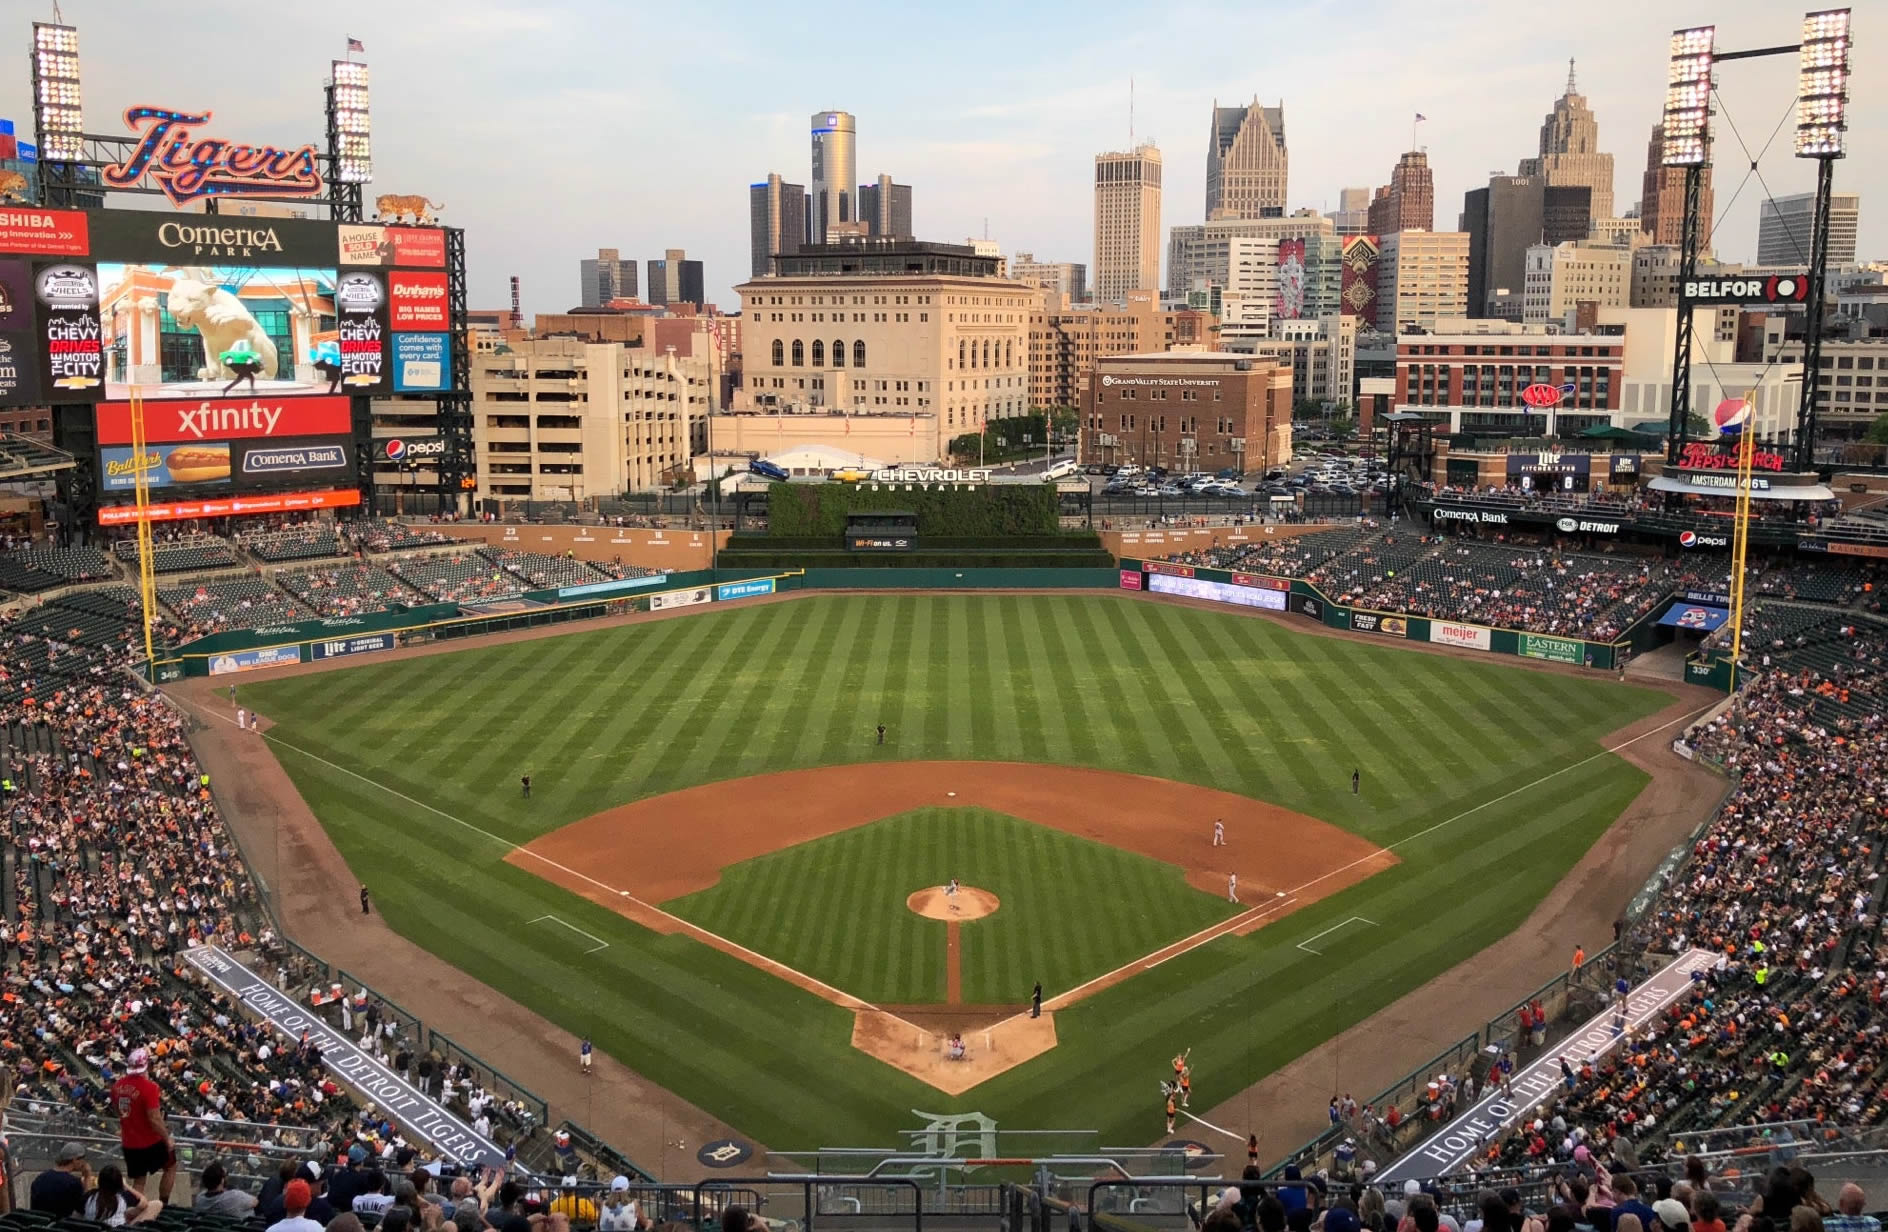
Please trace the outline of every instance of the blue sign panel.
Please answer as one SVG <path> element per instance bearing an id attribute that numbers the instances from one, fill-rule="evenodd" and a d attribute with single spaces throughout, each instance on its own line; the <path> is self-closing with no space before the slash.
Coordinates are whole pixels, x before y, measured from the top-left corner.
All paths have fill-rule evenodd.
<path id="1" fill-rule="evenodd" d="M 721 584 L 716 587 L 716 601 L 726 601 L 775 593 L 775 578 L 766 578 Z"/>
<path id="2" fill-rule="evenodd" d="M 449 335 L 444 332 L 396 332 L 391 335 L 394 391 L 399 392 L 419 392 L 442 391 L 448 389 L 450 376 Z"/>
<path id="3" fill-rule="evenodd" d="M 559 588 L 557 594 L 559 599 L 604 595 L 616 592 L 658 585 L 666 580 L 667 574 L 606 581 Z"/>
<path id="4" fill-rule="evenodd" d="M 310 653 L 315 660 L 363 653 L 367 653 L 394 649 L 397 643 L 395 634 L 389 632 L 352 637 L 341 640 L 322 641 L 310 643 Z"/>
<path id="5" fill-rule="evenodd" d="M 302 660 L 299 645 L 289 645 L 230 652 L 213 655 L 209 662 L 209 674 L 214 676 L 298 663 Z"/>

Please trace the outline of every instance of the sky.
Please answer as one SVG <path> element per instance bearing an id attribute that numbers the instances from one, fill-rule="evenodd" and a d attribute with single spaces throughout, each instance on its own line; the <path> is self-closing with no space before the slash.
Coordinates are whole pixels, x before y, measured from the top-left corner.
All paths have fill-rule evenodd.
<path id="1" fill-rule="evenodd" d="M 770 172 L 807 182 L 811 114 L 836 107 L 857 115 L 860 182 L 885 172 L 914 188 L 914 228 L 922 239 L 958 242 L 981 235 L 1042 260 L 1092 260 L 1092 156 L 1129 145 L 1132 139 L 1156 141 L 1164 156 L 1163 226 L 1201 222 L 1211 106 L 1282 99 L 1291 160 L 1289 206 L 1335 210 L 1340 187 L 1385 184 L 1418 112 L 1428 117 L 1416 135 L 1435 172 L 1437 229 L 1454 229 L 1464 192 L 1536 152 L 1541 121 L 1563 89 L 1571 56 L 1615 167 L 1618 210 L 1638 200 L 1649 132 L 1661 107 L 1670 30 L 1715 20 L 1722 51 L 1795 43 L 1803 7 L 1763 0 L 1383 0 L 1134 4 L 1098 2 L 855 4 L 829 17 L 816 7 L 730 0 L 714 7 L 601 0 L 334 0 L 294 6 L 250 0 L 62 0 L 63 19 L 80 30 L 87 129 L 112 134 L 132 104 L 213 111 L 213 130 L 238 142 L 322 145 L 322 82 L 352 35 L 373 67 L 374 193 L 422 193 L 443 204 L 442 221 L 465 228 L 473 307 L 502 307 L 518 274 L 527 317 L 578 302 L 578 260 L 608 246 L 642 261 L 677 247 L 704 261 L 708 296 L 730 310 L 748 270 L 748 186 Z M 1721 66 L 1716 178 L 1719 256 L 1752 261 L 1762 198 L 1814 188 L 1814 164 L 1790 156 L 1795 60 L 1787 56 Z M 1888 0 L 1854 0 L 1857 77 L 1852 88 L 1849 157 L 1837 165 L 1836 188 L 1862 193 L 1860 258 L 1888 258 L 1888 71 L 1872 79 L 1863 65 L 1888 63 Z M 23 71 L 0 74 L 0 114 L 30 131 L 29 23 L 52 18 L 51 0 L 6 0 L 0 15 L 0 56 Z"/>

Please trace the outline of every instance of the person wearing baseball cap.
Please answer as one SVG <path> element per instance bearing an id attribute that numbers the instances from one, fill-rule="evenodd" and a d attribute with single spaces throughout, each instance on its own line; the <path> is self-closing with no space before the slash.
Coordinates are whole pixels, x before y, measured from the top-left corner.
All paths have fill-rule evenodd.
<path id="1" fill-rule="evenodd" d="M 313 1199 L 313 1190 L 308 1181 L 299 1175 L 284 1186 L 283 1195 L 284 1218 L 268 1226 L 267 1232 L 323 1232 L 323 1224 L 307 1216 L 308 1207 Z"/>
<path id="2" fill-rule="evenodd" d="M 137 1047 L 129 1054 L 126 1073 L 112 1085 L 109 1102 L 120 1119 L 120 1135 L 128 1187 L 145 1197 L 145 1180 L 154 1173 L 160 1174 L 158 1201 L 167 1206 L 176 1180 L 177 1160 L 174 1144 L 161 1108 L 161 1091 L 148 1075 L 150 1060 L 148 1049 Z"/>
<path id="3" fill-rule="evenodd" d="M 1672 1198 L 1665 1198 L 1654 1203 L 1652 1207 L 1658 1224 L 1667 1232 L 1689 1232 L 1691 1221 L 1690 1213 L 1682 1203 Z M 1647 1232 L 1659 1232 L 1655 1227 Z"/>
<path id="4" fill-rule="evenodd" d="M 82 1208 L 91 1177 L 84 1147 L 77 1142 L 68 1142 L 58 1151 L 53 1168 L 41 1172 L 33 1181 L 30 1190 L 30 1209 L 59 1219 L 75 1214 Z"/>

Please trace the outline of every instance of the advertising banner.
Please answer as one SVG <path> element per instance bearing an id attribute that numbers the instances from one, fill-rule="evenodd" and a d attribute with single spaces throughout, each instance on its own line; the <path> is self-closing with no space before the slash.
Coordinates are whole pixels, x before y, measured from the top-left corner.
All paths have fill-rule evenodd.
<path id="1" fill-rule="evenodd" d="M 1731 603 L 1731 597 L 1728 593 L 1705 590 L 1686 589 L 1682 593 L 1682 599 L 1686 602 L 1728 607 Z"/>
<path id="2" fill-rule="evenodd" d="M 1602 520 L 1579 517 L 1568 516 L 1558 518 L 1555 523 L 1556 529 L 1565 534 L 1581 533 L 1609 535 L 1619 534 L 1626 524 L 1616 520 Z"/>
<path id="3" fill-rule="evenodd" d="M 290 1039 L 307 1038 L 315 1047 L 322 1064 L 396 1120 L 410 1137 L 424 1144 L 429 1153 L 452 1158 L 470 1168 L 504 1168 L 505 1152 L 446 1107 L 433 1100 L 339 1030 L 214 945 L 200 945 L 187 950 L 184 957 L 233 998 Z"/>
<path id="4" fill-rule="evenodd" d="M 1290 610 L 1301 613 L 1315 620 L 1321 621 L 1323 617 L 1323 608 L 1322 601 L 1312 595 L 1290 595 L 1288 602 Z"/>
<path id="5" fill-rule="evenodd" d="M 667 575 L 653 575 L 603 581 L 558 588 L 557 596 L 560 600 L 565 599 L 605 596 L 627 591 L 647 588 L 659 585 L 667 580 Z"/>
<path id="6" fill-rule="evenodd" d="M 25 261 L 0 259 L 0 405 L 23 405 L 38 402 L 39 366 L 32 327 L 33 280 L 30 266 Z"/>
<path id="7" fill-rule="evenodd" d="M 377 652 L 394 649 L 397 643 L 395 634 L 389 632 L 371 634 L 335 641 L 313 642 L 308 646 L 313 659 L 333 658 L 356 654 Z"/>
<path id="8" fill-rule="evenodd" d="M 711 588 L 703 588 L 653 595 L 650 599 L 650 611 L 656 611 L 693 606 L 709 602 L 712 595 Z"/>
<path id="9" fill-rule="evenodd" d="M 34 294 L 39 307 L 40 383 L 45 396 L 56 401 L 93 401 L 102 394 L 104 383 L 103 327 L 100 314 L 97 272 L 92 267 L 73 264 L 56 264 L 37 267 L 34 279 Z"/>
<path id="10" fill-rule="evenodd" d="M 317 366 L 314 323 L 335 315 L 335 274 L 331 268 L 202 264 L 181 268 L 149 263 L 149 253 L 140 262 L 101 262 L 98 267 L 99 301 L 104 319 L 110 323 L 106 397 L 128 399 L 134 384 L 145 399 L 218 397 L 234 391 L 274 397 L 330 392 L 332 379 Z M 155 304 L 166 316 L 154 323 L 131 307 Z"/>
<path id="11" fill-rule="evenodd" d="M 1637 476 L 1640 471 L 1640 459 L 1638 455 L 1626 454 L 1616 454 L 1611 456 L 1610 473 L 1615 481 L 1622 478 L 1629 478 Z"/>
<path id="12" fill-rule="evenodd" d="M 238 488 L 274 488 L 288 484 L 301 486 L 353 482 L 356 476 L 354 448 L 350 437 L 296 441 L 271 441 L 260 443 L 238 443 L 235 448 L 234 480 Z"/>
<path id="13" fill-rule="evenodd" d="M 410 267 L 443 268 L 446 261 L 445 231 L 438 228 L 344 224 L 338 227 L 338 262 L 341 266 Z"/>
<path id="14" fill-rule="evenodd" d="M 1579 641 L 1522 632 L 1519 636 L 1519 653 L 1524 656 L 1562 663 L 1581 664 L 1584 660 L 1584 644 Z"/>
<path id="15" fill-rule="evenodd" d="M 1193 566 L 1161 561 L 1149 560 L 1143 562 L 1143 570 L 1149 574 L 1162 574 L 1190 578 L 1195 576 L 1195 570 Z"/>
<path id="16" fill-rule="evenodd" d="M 1486 651 L 1491 649 L 1491 632 L 1488 628 L 1436 621 L 1430 623 L 1430 641 L 1435 644 L 1449 645 Z"/>
<path id="17" fill-rule="evenodd" d="M 1139 570 L 1127 569 L 1121 569 L 1119 583 L 1121 589 L 1142 590 L 1142 574 Z"/>
<path id="18" fill-rule="evenodd" d="M 1721 607 L 1680 602 L 1672 605 L 1660 618 L 1657 624 L 1695 632 L 1709 632 L 1718 629 L 1730 618 L 1728 609 Z"/>
<path id="19" fill-rule="evenodd" d="M 1232 572 L 1231 579 L 1234 584 L 1259 588 L 1290 591 L 1290 580 L 1239 572 Z"/>
<path id="20" fill-rule="evenodd" d="M 399 437 L 389 438 L 376 442 L 374 451 L 376 459 L 398 464 L 405 462 L 417 463 L 434 462 L 445 456 L 447 444 L 442 436 L 424 437 Z"/>
<path id="21" fill-rule="evenodd" d="M 1439 523 L 1449 521 L 1477 524 L 1504 525 L 1510 524 L 1510 513 L 1505 511 L 1470 508 L 1457 508 L 1438 506 L 1432 509 L 1432 520 Z"/>
<path id="22" fill-rule="evenodd" d="M 84 256 L 89 252 L 88 217 L 84 211 L 47 209 L 36 207 L 13 207 L 0 204 L 0 253 L 53 257 Z"/>
<path id="23" fill-rule="evenodd" d="M 727 601 L 776 593 L 776 581 L 772 578 L 764 578 L 720 584 L 716 588 L 716 601 Z"/>
<path id="24" fill-rule="evenodd" d="M 301 661 L 299 646 L 289 645 L 233 652 L 212 656 L 207 667 L 211 676 L 229 674 L 297 663 Z"/>
<path id="25" fill-rule="evenodd" d="M 1402 617 L 1353 610 L 1349 616 L 1352 630 L 1378 633 L 1398 637 L 1407 637 L 1407 620 Z"/>
<path id="26" fill-rule="evenodd" d="M 228 265 L 247 267 L 265 266 L 310 269 L 333 269 L 336 256 L 335 224 L 327 221 L 196 214 L 135 210 L 95 210 L 85 215 L 90 235 L 90 255 L 97 260 L 141 263 L 152 268 Z"/>
<path id="27" fill-rule="evenodd" d="M 26 261 L 14 259 L 0 259 L 0 333 L 30 332 L 32 325 L 32 270 Z"/>
<path id="28" fill-rule="evenodd" d="M 273 513 L 294 513 L 326 508 L 353 507 L 361 503 L 358 487 L 325 491 L 258 494 L 232 497 L 174 500 L 147 504 L 145 520 L 151 522 Z M 138 522 L 138 510 L 134 504 L 100 505 L 97 518 L 101 525 L 129 525 Z"/>
<path id="29" fill-rule="evenodd" d="M 397 271 L 390 276 L 391 327 L 395 330 L 436 331 L 448 329 L 447 277 L 445 273 Z"/>
<path id="30" fill-rule="evenodd" d="M 1412 1151 L 1387 1165 L 1376 1177 L 1378 1184 L 1401 1186 L 1403 1181 L 1445 1176 L 1483 1154 L 1489 1142 L 1496 1140 L 1507 1128 L 1553 1097 L 1561 1085 L 1560 1058 L 1603 1058 L 1693 988 L 1693 974 L 1718 966 L 1723 960 L 1712 950 L 1690 949 L 1631 991 L 1624 1001 L 1626 1032 L 1613 1030 L 1614 1008 L 1603 1008 L 1571 1036 L 1513 1073 L 1505 1088 L 1493 1083 L 1487 1095 L 1463 1112 L 1441 1132 L 1431 1136 Z"/>
<path id="31" fill-rule="evenodd" d="M 102 492 L 134 492 L 140 470 L 150 489 L 172 489 L 199 485 L 259 489 L 354 481 L 355 471 L 351 437 L 336 437 L 313 440 L 257 443 L 221 441 L 147 446 L 141 455 L 128 445 L 100 449 L 99 472 Z"/>
<path id="32" fill-rule="evenodd" d="M 351 271 L 338 276 L 335 294 L 337 344 L 341 384 L 352 393 L 378 393 L 384 389 L 386 339 L 389 333 L 389 311 L 386 287 L 378 274 Z"/>
<path id="33" fill-rule="evenodd" d="M 351 434 L 351 408 L 349 398 L 320 396 L 282 399 L 206 399 L 195 403 L 147 402 L 144 411 L 146 444 L 265 438 L 283 439 Z M 105 401 L 97 407 L 97 432 L 100 445 L 130 445 L 132 441 L 129 403 Z"/>
<path id="34" fill-rule="evenodd" d="M 1721 548 L 1730 546 L 1730 536 L 1723 534 L 1716 534 L 1686 530 L 1679 533 L 1678 540 L 1682 548 Z"/>
<path id="35" fill-rule="evenodd" d="M 444 332 L 404 332 L 392 334 L 393 387 L 395 392 L 425 392 L 442 391 L 449 387 L 450 364 L 449 335 Z"/>
<path id="36" fill-rule="evenodd" d="M 1535 454 L 1508 454 L 1506 460 L 1506 472 L 1511 477 L 1526 475 L 1585 475 L 1590 473 L 1591 456 L 1586 454 L 1550 453 Z"/>
<path id="37" fill-rule="evenodd" d="M 1149 589 L 1154 592 L 1179 595 L 1275 611 L 1284 611 L 1286 607 L 1286 593 L 1281 591 L 1241 586 L 1191 577 L 1182 577 L 1164 573 L 1149 575 Z"/>

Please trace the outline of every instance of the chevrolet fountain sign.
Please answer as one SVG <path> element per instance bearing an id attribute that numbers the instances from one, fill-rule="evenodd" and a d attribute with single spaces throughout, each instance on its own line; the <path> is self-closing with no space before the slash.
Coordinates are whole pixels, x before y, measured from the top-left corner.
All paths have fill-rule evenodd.
<path id="1" fill-rule="evenodd" d="M 965 469 L 951 469 L 906 467 L 876 470 L 871 475 L 872 481 L 880 483 L 915 483 L 920 484 L 943 483 L 980 484 L 989 482 L 994 473 L 992 469 L 973 468 Z"/>

